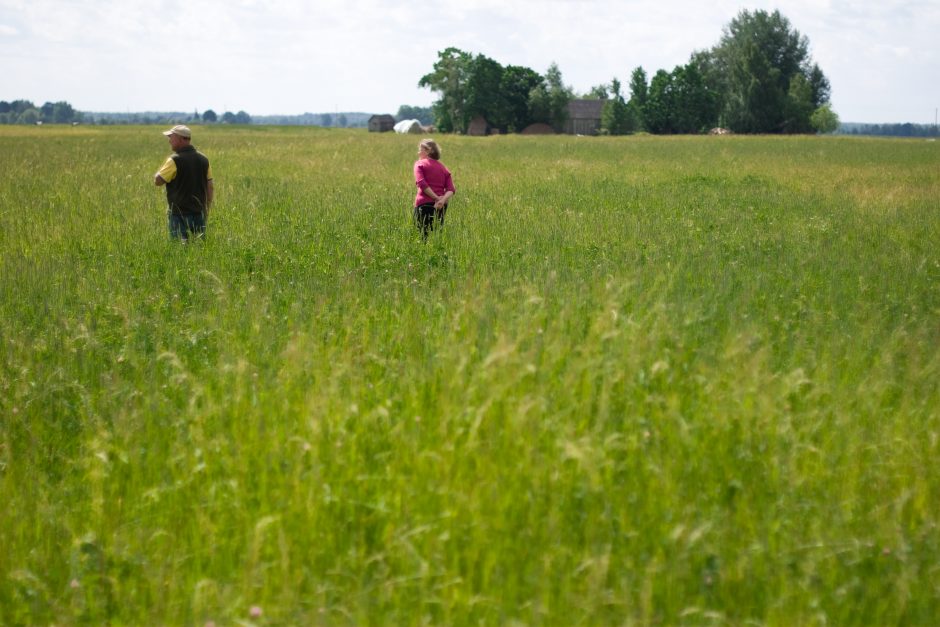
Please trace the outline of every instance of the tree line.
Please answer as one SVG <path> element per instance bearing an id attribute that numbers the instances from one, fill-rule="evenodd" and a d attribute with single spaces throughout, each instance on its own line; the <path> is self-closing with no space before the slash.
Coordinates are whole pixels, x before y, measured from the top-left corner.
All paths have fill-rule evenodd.
<path id="1" fill-rule="evenodd" d="M 907 137 L 930 137 L 935 138 L 940 136 L 940 129 L 937 124 L 892 123 L 888 124 L 846 123 L 841 123 L 837 134 L 854 135 L 865 135 Z"/>
<path id="2" fill-rule="evenodd" d="M 106 125 L 121 124 L 157 124 L 201 123 L 252 124 L 252 118 L 246 111 L 239 111 L 235 113 L 227 111 L 220 115 L 211 109 L 207 109 L 201 115 L 197 110 L 191 113 L 175 112 L 104 112 L 84 113 L 86 123 Z"/>
<path id="3" fill-rule="evenodd" d="M 604 99 L 600 133 L 616 135 L 642 131 L 659 134 L 700 133 L 717 126 L 739 133 L 788 133 L 833 132 L 840 124 L 829 103 L 830 85 L 821 68 L 810 59 L 808 39 L 799 33 L 779 11 L 742 11 L 725 27 L 720 41 L 712 49 L 693 52 L 688 62 L 669 71 L 659 70 L 649 79 L 642 66 L 632 70 L 626 96 L 616 76 L 609 84 L 596 86 L 578 97 Z M 543 76 L 528 67 L 504 66 L 481 54 L 473 55 L 452 46 L 440 52 L 431 72 L 420 78 L 418 85 L 433 90 L 439 97 L 432 106 L 436 126 L 442 131 L 465 132 L 473 118 L 480 115 L 501 132 L 517 132 L 536 122 L 547 123 L 559 132 L 567 121 L 567 104 L 577 96 L 571 87 L 565 86 L 559 68 L 553 63 Z"/>
<path id="4" fill-rule="evenodd" d="M 306 113 L 298 115 L 282 115 L 252 116 L 244 111 L 233 112 L 227 111 L 220 115 L 211 109 L 200 112 L 78 112 L 67 102 L 46 103 L 39 108 L 28 100 L 16 100 L 12 102 L 0 101 L 0 124 L 74 124 L 79 123 L 101 125 L 137 124 L 142 125 L 192 123 L 303 125 L 346 128 L 366 127 L 371 114 L 362 112 Z M 430 123 L 430 108 L 402 106 L 399 111 L 399 119 L 418 118 L 424 123 Z"/>
<path id="5" fill-rule="evenodd" d="M 38 107 L 28 100 L 15 100 L 11 102 L 0 100 L 0 124 L 32 124 L 43 123 L 70 124 L 83 121 L 83 114 L 77 111 L 68 103 L 64 101 L 54 102 L 47 102 Z"/>
<path id="6" fill-rule="evenodd" d="M 47 102 L 38 107 L 30 100 L 15 100 L 11 102 L 0 100 L 0 124 L 73 124 L 77 123 L 100 124 L 154 124 L 198 122 L 211 123 L 248 124 L 252 122 L 251 116 L 243 110 L 236 113 L 227 111 L 220 116 L 210 108 L 201 114 L 197 111 L 190 113 L 159 113 L 155 112 L 133 113 L 95 113 L 76 111 L 67 101 Z"/>

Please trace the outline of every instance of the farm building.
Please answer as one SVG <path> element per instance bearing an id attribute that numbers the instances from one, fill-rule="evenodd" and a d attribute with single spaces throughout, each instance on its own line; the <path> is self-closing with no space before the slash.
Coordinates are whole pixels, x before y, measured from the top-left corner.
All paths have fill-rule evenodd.
<path id="1" fill-rule="evenodd" d="M 568 105 L 568 119 L 565 124 L 565 133 L 577 135 L 597 135 L 600 128 L 601 122 L 601 113 L 606 100 L 594 99 L 572 99 Z"/>
<path id="2" fill-rule="evenodd" d="M 371 116 L 368 121 L 368 128 L 369 132 L 383 132 L 392 131 L 395 124 L 395 120 L 393 116 L 389 114 L 377 114 Z"/>

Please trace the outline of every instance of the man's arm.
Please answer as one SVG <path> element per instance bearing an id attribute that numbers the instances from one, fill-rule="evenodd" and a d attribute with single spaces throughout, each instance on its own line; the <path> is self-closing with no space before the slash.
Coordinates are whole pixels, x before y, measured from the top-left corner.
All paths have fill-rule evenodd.
<path id="1" fill-rule="evenodd" d="M 212 179 L 208 179 L 207 184 L 207 188 L 206 207 L 207 211 L 211 206 L 213 202 L 214 194 L 214 183 Z"/>
<path id="2" fill-rule="evenodd" d="M 154 184 L 159 187 L 168 183 L 174 179 L 177 173 L 175 161 L 170 156 L 164 163 L 154 176 Z"/>

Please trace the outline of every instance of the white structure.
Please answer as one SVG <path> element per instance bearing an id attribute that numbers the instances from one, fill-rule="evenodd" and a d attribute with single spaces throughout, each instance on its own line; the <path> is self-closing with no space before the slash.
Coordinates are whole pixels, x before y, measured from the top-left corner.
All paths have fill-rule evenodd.
<path id="1" fill-rule="evenodd" d="M 404 120 L 397 122 L 394 126 L 394 132 L 402 134 L 409 134 L 407 133 L 420 134 L 422 131 L 422 127 L 419 121 L 415 119 L 411 119 L 409 120 Z"/>

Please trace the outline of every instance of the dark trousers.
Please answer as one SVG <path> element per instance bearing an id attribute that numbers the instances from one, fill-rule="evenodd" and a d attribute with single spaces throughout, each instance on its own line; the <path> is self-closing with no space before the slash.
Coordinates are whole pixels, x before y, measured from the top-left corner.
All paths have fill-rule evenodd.
<path id="1" fill-rule="evenodd" d="M 202 212 L 197 214 L 180 214 L 168 213 L 168 222 L 170 237 L 176 239 L 180 239 L 185 243 L 191 236 L 195 238 L 203 238 L 206 231 L 206 213 Z"/>
<path id="2" fill-rule="evenodd" d="M 417 228 L 421 231 L 424 238 L 428 237 L 429 232 L 434 230 L 436 221 L 442 227 L 447 209 L 447 204 L 439 209 L 435 209 L 434 205 L 430 203 L 425 203 L 414 208 L 414 221 Z"/>

